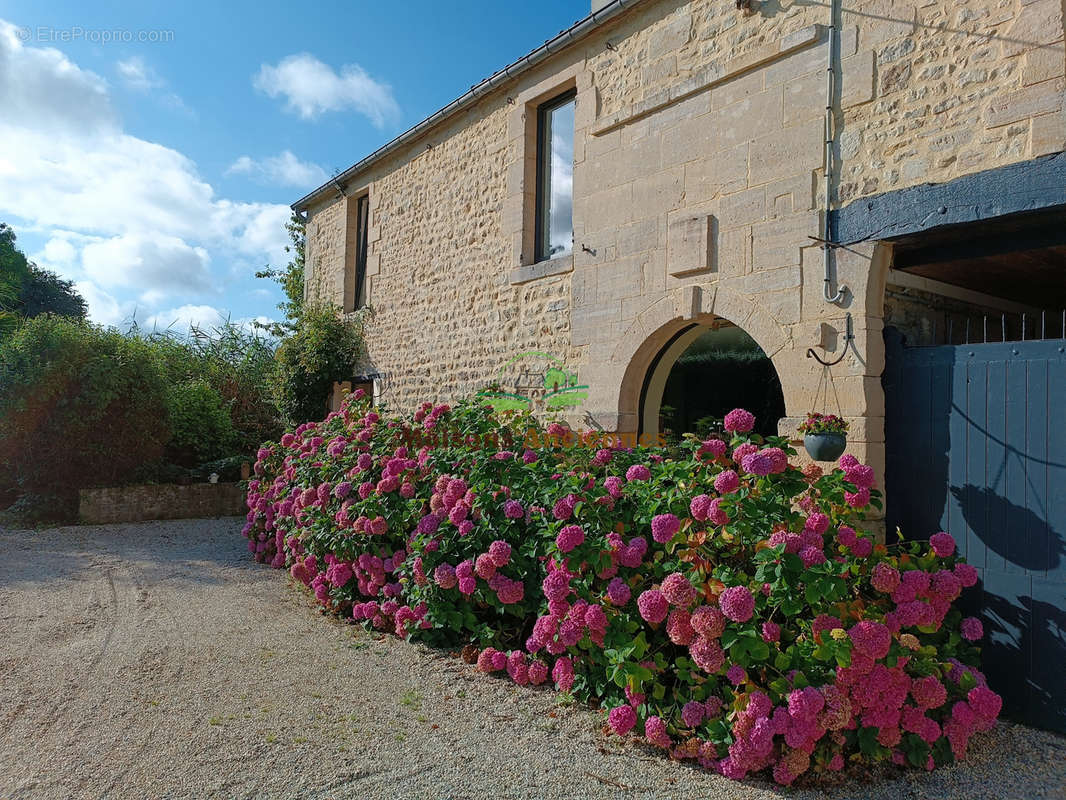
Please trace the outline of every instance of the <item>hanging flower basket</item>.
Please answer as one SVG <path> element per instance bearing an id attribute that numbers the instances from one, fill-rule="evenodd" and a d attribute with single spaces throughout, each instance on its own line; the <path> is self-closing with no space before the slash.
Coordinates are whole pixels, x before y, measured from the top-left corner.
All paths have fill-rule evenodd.
<path id="1" fill-rule="evenodd" d="M 808 453 L 814 461 L 829 462 L 835 461 L 845 452 L 847 441 L 848 422 L 835 415 L 825 415 L 812 412 L 808 414 L 807 419 L 797 428 L 804 436 L 804 446 Z"/>

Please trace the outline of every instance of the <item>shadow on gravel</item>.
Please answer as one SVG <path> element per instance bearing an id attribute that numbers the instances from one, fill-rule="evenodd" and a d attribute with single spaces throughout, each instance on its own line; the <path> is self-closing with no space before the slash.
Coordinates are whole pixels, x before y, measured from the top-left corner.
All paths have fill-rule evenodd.
<path id="1" fill-rule="evenodd" d="M 22 584 L 42 583 L 75 577 L 80 573 L 97 573 L 110 565 L 127 564 L 151 582 L 176 580 L 200 585 L 218 585 L 227 582 L 221 569 L 260 569 L 249 557 L 246 541 L 239 533 L 243 518 L 230 517 L 209 520 L 213 530 L 217 528 L 217 536 L 206 537 L 201 533 L 205 520 L 168 520 L 93 526 L 75 526 L 26 530 L 0 529 L 0 587 L 13 588 Z"/>

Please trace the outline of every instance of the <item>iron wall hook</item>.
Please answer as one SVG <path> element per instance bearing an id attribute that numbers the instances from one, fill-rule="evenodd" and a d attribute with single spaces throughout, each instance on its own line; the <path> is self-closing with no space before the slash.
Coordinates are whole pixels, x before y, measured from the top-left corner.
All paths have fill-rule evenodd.
<path id="1" fill-rule="evenodd" d="M 832 361 L 825 361 L 817 354 L 813 348 L 808 348 L 805 355 L 809 358 L 813 358 L 825 367 L 831 367 L 841 362 L 846 355 L 854 340 L 852 317 L 849 311 L 846 315 L 846 328 L 844 340 L 844 347 L 839 357 Z"/>

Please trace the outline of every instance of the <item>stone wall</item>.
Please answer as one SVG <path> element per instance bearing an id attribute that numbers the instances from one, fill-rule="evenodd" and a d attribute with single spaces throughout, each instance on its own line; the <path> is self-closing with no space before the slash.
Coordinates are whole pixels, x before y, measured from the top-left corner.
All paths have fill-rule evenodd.
<path id="1" fill-rule="evenodd" d="M 349 296 L 354 253 L 350 221 L 357 196 L 370 193 L 369 303 L 373 309 L 369 367 L 385 375 L 380 398 L 401 410 L 427 399 L 452 399 L 489 383 L 506 360 L 526 350 L 542 350 L 561 358 L 590 388 L 588 400 L 575 416 L 613 430 L 634 431 L 644 377 L 663 346 L 687 326 L 731 323 L 744 328 L 774 361 L 785 391 L 788 433 L 812 407 L 822 371 L 806 354 L 808 346 L 831 359 L 841 352 L 846 312 L 854 318 L 855 346 L 833 373 L 841 412 L 852 421 L 851 450 L 879 467 L 883 452 L 883 297 L 891 250 L 872 242 L 835 253 L 835 274 L 850 289 L 842 306 L 824 302 L 822 232 L 828 6 L 797 1 L 766 0 L 750 15 L 722 0 L 646 1 L 366 170 L 332 200 L 309 209 L 307 294 L 343 304 Z M 838 145 L 834 203 L 929 181 L 939 181 L 1063 149 L 1063 0 L 845 0 L 840 27 L 840 78 L 834 103 Z M 574 256 L 533 265 L 531 257 L 535 109 L 545 98 L 575 88 Z"/>
<path id="2" fill-rule="evenodd" d="M 245 503 L 245 492 L 239 483 L 204 483 L 187 485 L 166 484 L 129 486 L 80 490 L 79 519 L 83 524 L 101 524 L 166 519 L 185 519 L 243 515 L 247 510 Z"/>

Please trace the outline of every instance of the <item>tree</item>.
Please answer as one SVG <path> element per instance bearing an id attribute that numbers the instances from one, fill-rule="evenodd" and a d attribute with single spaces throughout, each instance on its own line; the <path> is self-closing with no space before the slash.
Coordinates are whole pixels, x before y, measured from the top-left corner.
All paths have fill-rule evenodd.
<path id="1" fill-rule="evenodd" d="M 86 302 L 74 288 L 71 281 L 64 280 L 54 273 L 40 268 L 35 264 L 27 260 L 24 254 L 15 244 L 16 236 L 12 228 L 0 222 L 0 335 L 13 329 L 20 317 L 28 319 L 47 313 L 78 319 L 85 319 L 87 312 Z"/>
<path id="2" fill-rule="evenodd" d="M 268 279 L 278 283 L 287 298 L 276 307 L 284 313 L 285 319 L 281 322 L 265 324 L 257 323 L 257 326 L 278 337 L 293 333 L 298 327 L 304 308 L 305 244 L 305 221 L 294 211 L 286 226 L 291 242 L 284 250 L 291 255 L 291 259 L 284 269 L 278 269 L 268 266 L 255 273 L 256 277 Z"/>
<path id="3" fill-rule="evenodd" d="M 134 473 L 141 466 L 159 458 L 170 435 L 167 404 L 167 382 L 147 342 L 78 320 L 43 314 L 20 325 L 14 334 L 0 343 L 0 473 L 28 492 L 76 493 L 79 488 L 96 485 L 114 485 Z"/>
<path id="4" fill-rule="evenodd" d="M 286 422 L 291 425 L 320 420 L 325 414 L 334 382 L 351 379 L 366 351 L 364 337 L 365 315 L 355 314 L 342 318 L 332 306 L 310 305 L 303 309 L 298 325 L 281 343 L 276 352 L 276 367 L 273 382 L 278 405 Z"/>
<path id="5" fill-rule="evenodd" d="M 78 319 L 85 319 L 87 315 L 87 304 L 83 297 L 74 289 L 72 281 L 62 279 L 53 272 L 39 268 L 35 264 L 29 263 L 29 277 L 24 281 L 20 298 L 20 313 L 28 319 L 46 313 Z"/>
<path id="6" fill-rule="evenodd" d="M 29 274 L 29 265 L 24 255 L 15 245 L 16 237 L 13 230 L 6 224 L 0 222 L 0 337 L 12 331 L 19 321 L 17 311 L 23 285 Z"/>

